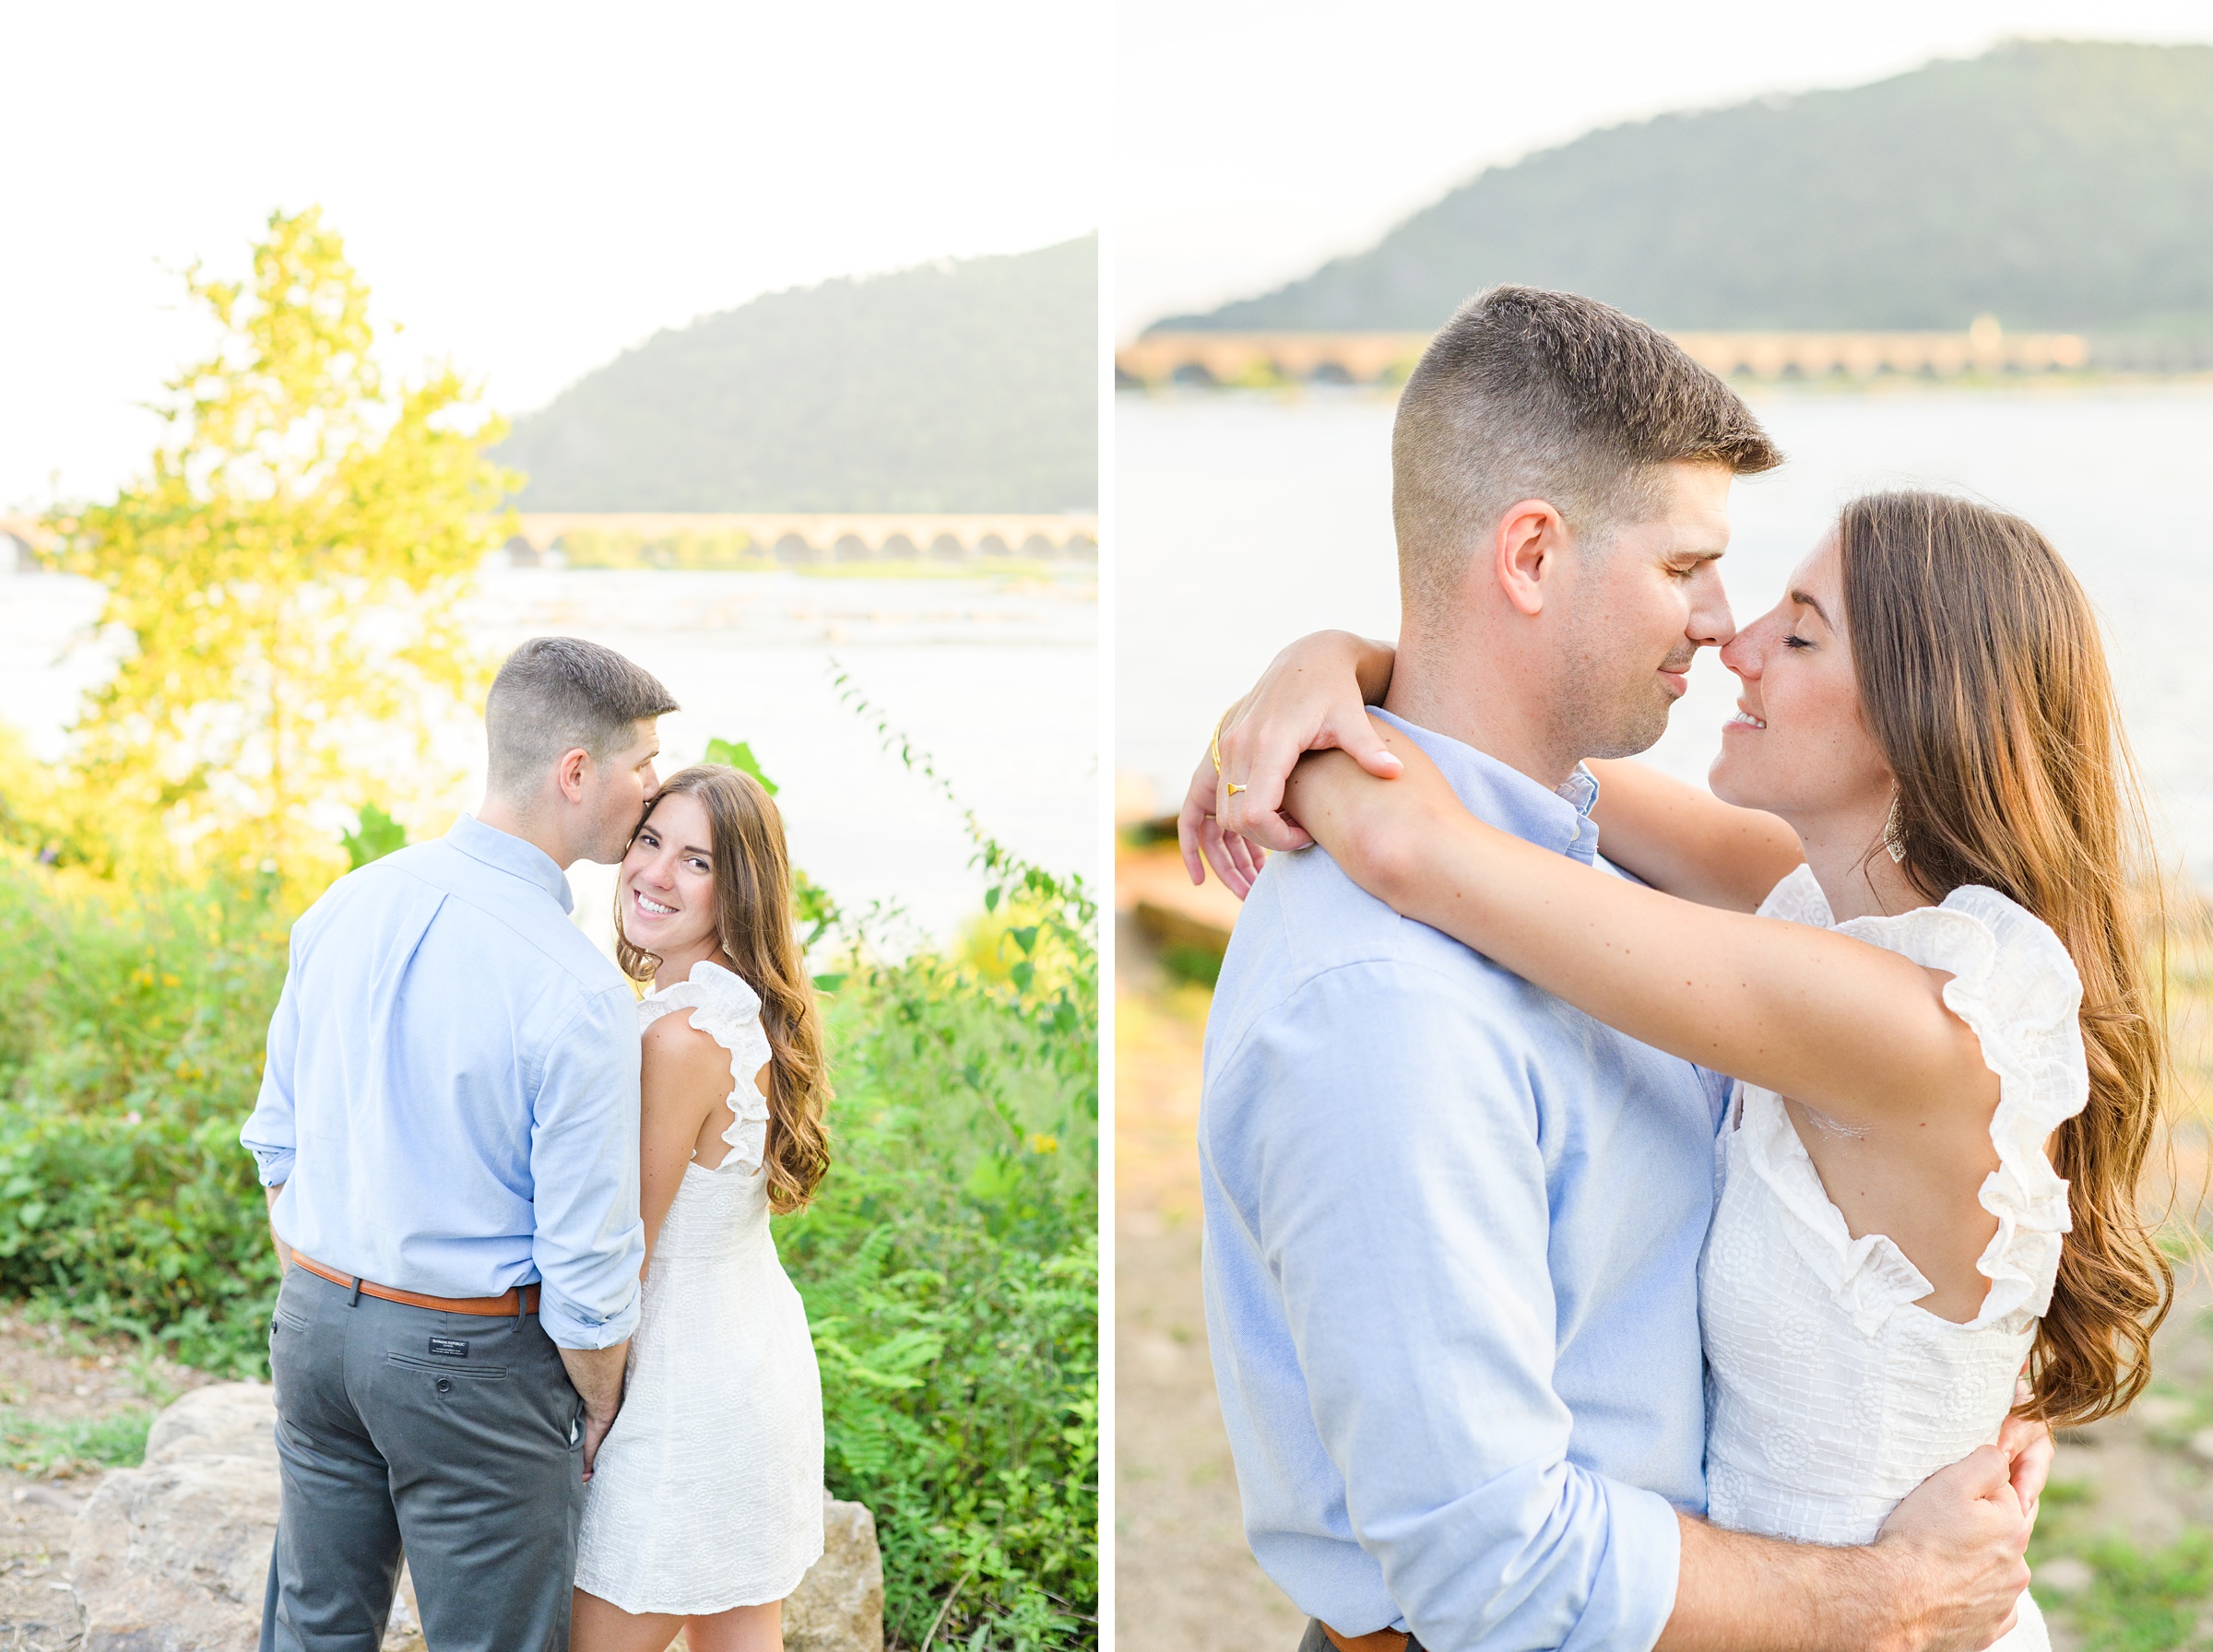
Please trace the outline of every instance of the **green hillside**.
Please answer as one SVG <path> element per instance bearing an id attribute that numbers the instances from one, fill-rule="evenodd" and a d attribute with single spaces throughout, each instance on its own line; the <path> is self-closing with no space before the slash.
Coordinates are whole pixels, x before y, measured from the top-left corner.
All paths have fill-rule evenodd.
<path id="1" fill-rule="evenodd" d="M 1671 329 L 1956 328 L 1988 312 L 2008 327 L 2178 337 L 2213 336 L 2213 47 L 2041 41 L 2008 43 L 1975 60 L 1935 63 L 1887 81 L 1619 125 L 1484 173 L 1391 230 L 1373 250 L 1337 260 L 1275 292 L 1158 325 L 1233 329 L 1426 329 L 1439 324 L 1472 291 L 1498 281 L 1528 283 L 1585 292 Z"/>
<path id="2" fill-rule="evenodd" d="M 1088 237 L 1026 254 L 972 259 L 778 293 L 657 336 L 579 381 L 540 411 L 519 419 L 496 456 L 529 476 L 521 509 L 597 511 L 1052 511 L 1096 508 L 1097 240 Z"/>

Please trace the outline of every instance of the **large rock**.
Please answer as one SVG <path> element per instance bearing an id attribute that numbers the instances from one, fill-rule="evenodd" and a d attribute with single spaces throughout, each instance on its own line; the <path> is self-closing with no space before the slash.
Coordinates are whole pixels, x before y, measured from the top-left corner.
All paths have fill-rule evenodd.
<path id="1" fill-rule="evenodd" d="M 197 1388 L 162 1411 L 152 1427 L 143 1467 L 107 1473 L 77 1518 L 71 1555 L 75 1588 L 88 1616 L 82 1652 L 254 1652 L 279 1501 L 273 1396 L 266 1385 L 234 1383 Z M 858 1504 L 825 1501 L 826 1553 L 786 1604 L 785 1636 L 787 1652 L 883 1652 L 882 1564 L 870 1510 Z M 385 1644 L 385 1652 L 422 1652 L 411 1581 L 404 1572 Z"/>
<path id="2" fill-rule="evenodd" d="M 825 1551 L 784 1606 L 783 1629 L 786 1652 L 882 1652 L 883 1585 L 881 1556 L 872 1515 L 864 1504 L 825 1498 Z"/>
<path id="3" fill-rule="evenodd" d="M 278 1509 L 278 1491 L 271 1390 L 262 1384 L 222 1384 L 194 1390 L 164 1410 L 153 1424 L 143 1468 L 110 1471 L 77 1518 L 72 1544 L 73 1580 L 88 1617 L 83 1652 L 226 1652 L 255 1646 Z"/>

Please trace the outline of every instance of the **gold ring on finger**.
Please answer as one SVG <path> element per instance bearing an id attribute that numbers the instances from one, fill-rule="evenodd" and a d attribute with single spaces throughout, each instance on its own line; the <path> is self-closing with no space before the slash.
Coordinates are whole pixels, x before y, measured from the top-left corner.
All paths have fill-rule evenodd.
<path id="1" fill-rule="evenodd" d="M 1233 796 L 1245 790 L 1249 789 L 1247 785 L 1235 783 L 1225 783 L 1225 788 L 1227 795 Z"/>

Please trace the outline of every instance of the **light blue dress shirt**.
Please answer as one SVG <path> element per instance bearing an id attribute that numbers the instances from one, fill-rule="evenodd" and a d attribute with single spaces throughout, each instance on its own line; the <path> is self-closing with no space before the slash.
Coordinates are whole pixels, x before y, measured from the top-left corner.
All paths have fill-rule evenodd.
<path id="1" fill-rule="evenodd" d="M 1673 1608 L 1680 1551 L 1675 1509 L 1703 1513 L 1703 1387 L 1696 1270 L 1714 1198 L 1714 1141 L 1725 1081 L 1626 1037 L 1359 890 L 1320 848 L 1272 857 L 1237 922 L 1210 1014 L 1200 1134 L 1204 1204 L 1204 1280 L 1212 1353 L 1254 1555 L 1299 1608 L 1348 1634 L 1406 1627 L 1438 1652 L 1642 1651 L 1655 1641 Z M 1571 802 L 1472 748 L 1394 719 L 1435 761 L 1473 813 L 1530 842 L 1597 866 L 1592 777 L 1579 771 Z"/>
<path id="2" fill-rule="evenodd" d="M 289 973 L 269 1030 L 264 1083 L 240 1139 L 257 1159 L 264 1186 L 283 1185 L 272 1218 L 285 1242 L 327 1267 L 396 1288 L 449 1297 L 484 1296 L 541 1280 L 540 1322 L 557 1345 L 583 1350 L 620 1343 L 636 1326 L 644 1246 L 638 1198 L 641 1045 L 635 994 L 616 968 L 566 916 L 574 903 L 563 871 L 538 848 L 463 814 L 445 838 L 406 848 L 341 878 L 292 927 Z"/>

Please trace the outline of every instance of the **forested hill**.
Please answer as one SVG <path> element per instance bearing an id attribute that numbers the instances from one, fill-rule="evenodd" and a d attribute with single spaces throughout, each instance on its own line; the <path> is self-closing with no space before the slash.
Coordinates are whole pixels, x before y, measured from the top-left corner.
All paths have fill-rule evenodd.
<path id="1" fill-rule="evenodd" d="M 516 502 L 523 509 L 598 511 L 1053 511 L 1096 508 L 1097 242 L 1094 236 L 1020 255 L 976 258 L 774 294 L 656 336 L 577 382 L 540 411 L 520 419 L 495 455 L 529 477 Z"/>
<path id="2" fill-rule="evenodd" d="M 1378 245 L 1267 295 L 1156 324 L 1166 327 L 1327 330 L 1434 328 L 1476 289 L 1503 280 L 1578 290 L 1672 329 L 1959 328 L 1987 312 L 2007 327 L 2192 336 L 2213 334 L 2213 47 L 2045 41 L 2007 43 L 1975 60 L 1940 62 L 1876 84 L 1667 116 L 1606 129 L 1482 174 L 1389 232 Z"/>

